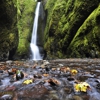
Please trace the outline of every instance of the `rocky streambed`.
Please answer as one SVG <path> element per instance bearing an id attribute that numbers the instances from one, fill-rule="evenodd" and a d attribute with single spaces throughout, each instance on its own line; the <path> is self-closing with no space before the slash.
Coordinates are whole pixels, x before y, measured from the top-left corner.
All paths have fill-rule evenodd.
<path id="1" fill-rule="evenodd" d="M 48 60 L 35 61 L 31 60 L 23 61 L 10 61 L 0 62 L 0 100 L 100 100 L 100 59 L 59 59 L 55 60 Z M 86 92 L 76 92 L 74 86 L 74 85 L 79 82 L 87 82 L 90 86 L 91 90 L 87 90 Z M 14 68 L 20 70 L 24 73 L 24 78 L 20 80 L 16 80 L 15 75 L 9 75 L 7 71 L 12 69 Z"/>

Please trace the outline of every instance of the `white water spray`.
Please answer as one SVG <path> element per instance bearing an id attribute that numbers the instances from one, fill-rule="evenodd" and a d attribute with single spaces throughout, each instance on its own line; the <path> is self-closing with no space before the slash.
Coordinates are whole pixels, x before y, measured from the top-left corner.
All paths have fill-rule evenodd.
<path id="1" fill-rule="evenodd" d="M 37 5 L 35 13 L 34 25 L 33 26 L 32 37 L 30 45 L 31 50 L 32 54 L 32 60 L 41 60 L 42 58 L 40 54 L 39 49 L 37 45 L 37 32 L 38 24 L 39 10 L 41 2 L 37 2 Z"/>

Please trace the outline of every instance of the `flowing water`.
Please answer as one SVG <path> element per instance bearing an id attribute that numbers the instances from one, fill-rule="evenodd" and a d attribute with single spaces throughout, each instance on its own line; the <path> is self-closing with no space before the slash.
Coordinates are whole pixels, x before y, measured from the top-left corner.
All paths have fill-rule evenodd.
<path id="1" fill-rule="evenodd" d="M 35 13 L 35 17 L 33 26 L 32 37 L 30 45 L 31 50 L 32 54 L 32 55 L 31 59 L 36 60 L 41 60 L 42 58 L 40 54 L 39 49 L 37 45 L 37 35 L 38 23 L 39 11 L 41 2 L 37 2 L 37 5 Z"/>
<path id="2" fill-rule="evenodd" d="M 37 62 L 32 60 L 33 61 L 13 61 L 10 65 L 9 64 L 9 68 L 17 68 L 26 74 L 24 78 L 18 81 L 15 80 L 13 76 L 11 76 L 7 75 L 6 70 L 8 68 L 2 69 L 0 69 L 0 80 L 1 78 L 0 87 L 0 100 L 100 100 L 100 60 L 92 59 L 94 60 L 88 59 L 79 59 L 81 60 L 76 59 L 72 60 L 71 59 L 67 60 L 57 60 L 49 61 L 49 62 L 44 60 L 38 61 Z M 74 84 L 76 84 L 76 81 L 82 82 L 86 82 L 90 85 L 91 89 L 92 90 L 88 90 L 86 93 L 80 92 L 75 92 L 74 89 Z M 75 69 L 79 72 L 75 75 L 71 75 L 71 73 L 70 72 L 66 72 L 62 70 L 59 70 L 63 67 L 68 67 L 71 69 Z M 23 84 L 24 81 L 28 79 L 33 79 L 33 82 L 29 84 Z M 3 68 L 4 65 L 7 67 L 8 67 L 8 65 L 6 65 L 5 62 L 3 66 L 1 63 L 0 68 Z M 56 81 L 52 81 L 49 83 L 50 80 L 54 80 Z M 8 99 L 5 99 L 6 98 Z"/>

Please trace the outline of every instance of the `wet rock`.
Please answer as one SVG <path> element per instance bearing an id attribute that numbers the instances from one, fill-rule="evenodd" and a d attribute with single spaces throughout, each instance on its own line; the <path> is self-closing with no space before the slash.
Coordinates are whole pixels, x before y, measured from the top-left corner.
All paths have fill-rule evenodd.
<path id="1" fill-rule="evenodd" d="M 30 89 L 31 90 L 27 89 L 26 89 L 22 91 L 18 91 L 18 97 L 20 98 L 24 98 L 22 97 L 27 98 L 40 98 L 44 95 L 48 93 L 48 90 L 42 85 L 36 85 L 36 86 Z"/>
<path id="2" fill-rule="evenodd" d="M 61 67 L 65 66 L 63 64 L 59 64 L 60 68 Z"/>
<path id="3" fill-rule="evenodd" d="M 6 94 L 4 95 L 0 98 L 0 100 L 12 100 L 12 98 L 13 96 L 8 94 Z"/>
<path id="4" fill-rule="evenodd" d="M 16 87 L 14 86 L 9 86 L 4 90 L 9 91 L 15 91 Z"/>
<path id="5" fill-rule="evenodd" d="M 9 75 L 14 75 L 17 69 L 16 68 L 12 68 L 8 70 L 7 71 Z"/>
<path id="6" fill-rule="evenodd" d="M 43 60 L 43 64 L 46 65 L 50 64 L 48 60 Z"/>
<path id="7" fill-rule="evenodd" d="M 3 70 L 0 70 L 0 73 L 3 73 Z"/>
<path id="8" fill-rule="evenodd" d="M 35 63 L 32 67 L 32 68 L 36 68 L 38 65 L 38 63 Z"/>
<path id="9" fill-rule="evenodd" d="M 81 97 L 81 96 L 76 95 L 72 97 L 74 98 L 72 99 L 77 100 L 83 100 Z"/>
<path id="10" fill-rule="evenodd" d="M 5 78 L 1 80 L 2 84 L 2 85 L 6 86 L 10 85 L 10 78 L 9 77 L 5 77 Z"/>
<path id="11" fill-rule="evenodd" d="M 100 92 L 100 84 L 99 82 L 96 86 L 97 91 Z"/>
<path id="12" fill-rule="evenodd" d="M 41 64 L 41 68 L 45 68 L 46 66 L 50 64 L 47 60 L 43 60 L 43 64 Z"/>
<path id="13" fill-rule="evenodd" d="M 69 81 L 74 81 L 76 79 L 74 77 L 70 77 L 70 76 L 66 79 Z"/>
<path id="14" fill-rule="evenodd" d="M 58 92 L 56 90 L 52 90 L 48 92 L 51 94 L 54 94 Z"/>
<path id="15" fill-rule="evenodd" d="M 0 100 L 12 100 L 13 96 L 13 92 L 9 91 L 4 91 L 6 92 L 0 92 Z"/>
<path id="16" fill-rule="evenodd" d="M 100 79 L 98 79 L 94 80 L 98 83 L 100 83 Z"/>
<path id="17" fill-rule="evenodd" d="M 36 74 L 35 73 L 34 78 L 38 78 L 41 79 L 42 77 L 42 75 L 40 74 Z"/>
<path id="18" fill-rule="evenodd" d="M 24 78 L 24 73 L 20 70 L 16 70 L 16 80 L 19 80 Z"/>
<path id="19" fill-rule="evenodd" d="M 45 77 L 48 77 L 50 75 L 46 73 L 42 75 Z"/>
<path id="20" fill-rule="evenodd" d="M 55 68 L 50 69 L 53 71 L 54 71 L 58 68 L 53 67 Z"/>
<path id="21" fill-rule="evenodd" d="M 23 61 L 13 61 L 13 66 L 20 67 L 24 66 L 27 68 L 29 66 L 25 66 L 24 63 Z"/>
<path id="22" fill-rule="evenodd" d="M 61 85 L 61 82 L 58 80 L 54 78 L 51 78 L 47 80 L 48 84 L 49 82 L 51 86 L 57 86 Z"/>
<path id="23" fill-rule="evenodd" d="M 17 81 L 11 84 L 11 85 L 6 88 L 6 89 L 10 90 L 8 89 L 14 90 L 18 90 L 22 88 L 23 88 L 23 86 L 22 81 Z"/>
<path id="24" fill-rule="evenodd" d="M 65 73 L 71 70 L 70 69 L 69 67 L 68 67 L 61 67 L 60 70 Z"/>
<path id="25" fill-rule="evenodd" d="M 52 100 L 59 100 L 59 96 L 57 95 L 57 91 L 53 90 L 49 92 L 49 98 Z"/>
<path id="26" fill-rule="evenodd" d="M 45 68 L 46 71 L 50 71 L 50 67 L 48 66 L 46 67 Z"/>
<path id="27" fill-rule="evenodd" d="M 72 91 L 72 87 L 68 88 L 70 87 L 65 87 L 64 90 L 66 94 L 70 94 Z"/>
<path id="28" fill-rule="evenodd" d="M 9 60 L 5 62 L 7 63 L 6 64 L 10 65 L 14 62 L 10 60 Z"/>
<path id="29" fill-rule="evenodd" d="M 0 66 L 5 64 L 5 62 L 0 62 Z"/>
<path id="30" fill-rule="evenodd" d="M 0 70 L 5 70 L 6 68 L 6 66 L 5 65 L 1 65 L 0 68 Z"/>
<path id="31" fill-rule="evenodd" d="M 90 95 L 89 98 L 89 100 L 100 100 L 100 94 L 97 92 L 96 91 L 92 91 L 89 95 Z"/>

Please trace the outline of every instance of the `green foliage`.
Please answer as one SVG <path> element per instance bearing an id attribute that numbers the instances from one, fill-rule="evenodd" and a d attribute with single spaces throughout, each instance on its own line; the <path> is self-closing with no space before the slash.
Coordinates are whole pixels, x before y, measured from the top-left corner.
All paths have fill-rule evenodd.
<path id="1" fill-rule="evenodd" d="M 33 0 L 17 0 L 17 15 L 18 13 L 17 18 L 18 22 L 17 27 L 18 25 L 19 39 L 19 43 L 17 51 L 17 54 L 22 55 L 20 54 L 24 54 L 28 52 L 29 45 L 29 41 L 27 41 L 31 39 L 28 39 L 31 34 L 32 30 L 34 15 L 35 8 L 36 6 L 36 2 Z"/>

